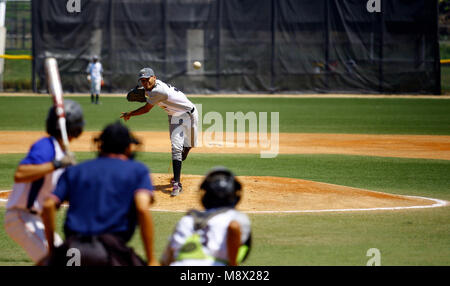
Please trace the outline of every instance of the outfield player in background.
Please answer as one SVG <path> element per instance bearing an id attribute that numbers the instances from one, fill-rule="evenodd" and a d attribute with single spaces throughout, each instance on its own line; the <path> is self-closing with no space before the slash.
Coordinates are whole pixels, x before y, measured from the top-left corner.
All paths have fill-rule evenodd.
<path id="1" fill-rule="evenodd" d="M 90 82 L 91 88 L 90 86 L 91 98 L 91 103 L 99 104 L 99 97 L 101 89 L 103 77 L 102 78 L 103 69 L 102 65 L 99 61 L 97 56 L 94 56 L 88 66 L 86 70 L 88 74 L 88 79 Z M 95 102 L 94 99 L 94 94 L 95 96 Z"/>
<path id="2" fill-rule="evenodd" d="M 180 266 L 235 266 L 245 260 L 250 250 L 251 244 L 251 227 L 249 219 L 246 215 L 234 209 L 241 197 L 241 185 L 230 170 L 222 167 L 215 167 L 206 176 L 200 187 L 204 192 L 202 199 L 202 203 L 206 210 L 204 211 L 191 210 L 178 222 L 167 247 L 161 259 L 161 265 Z"/>
<path id="3" fill-rule="evenodd" d="M 54 188 L 59 177 L 63 172 L 67 166 L 73 165 L 75 161 L 72 154 L 66 154 L 57 122 L 57 118 L 55 108 L 51 106 L 46 121 L 46 129 L 49 136 L 40 139 L 32 145 L 27 155 L 20 163 L 15 172 L 13 189 L 7 204 L 4 224 L 6 232 L 9 236 L 25 250 L 34 263 L 38 263 L 47 253 L 47 243 L 41 218 L 44 199 Z M 64 105 L 66 120 L 66 124 L 69 141 L 79 136 L 82 132 L 84 124 L 83 115 L 81 107 L 78 103 L 66 99 Z M 59 245 L 63 242 L 55 232 L 54 237 L 55 243 Z"/>
<path id="4" fill-rule="evenodd" d="M 133 160 L 134 154 L 132 150 L 134 144 L 139 144 L 126 127 L 118 122 L 107 126 L 96 140 L 99 150 L 98 158 L 84 162 L 67 170 L 61 177 L 54 192 L 47 197 L 44 206 L 43 217 L 47 238 L 49 242 L 49 260 L 43 265 L 59 265 L 64 266 L 68 264 L 67 250 L 76 248 L 80 253 L 80 266 L 134 266 L 147 264 L 131 249 L 125 245 L 131 238 L 139 221 L 141 235 L 149 265 L 158 265 L 158 261 L 153 258 L 153 226 L 151 214 L 149 208 L 152 201 L 152 187 L 149 171 L 145 165 Z M 64 226 L 65 242 L 60 247 L 54 248 L 52 236 L 55 226 L 55 210 L 65 201 L 69 203 Z"/>
<path id="5" fill-rule="evenodd" d="M 141 115 L 150 111 L 156 104 L 167 112 L 169 120 L 169 128 L 171 144 L 172 159 L 173 175 L 171 196 L 177 196 L 182 190 L 182 185 L 180 179 L 181 176 L 182 162 L 186 159 L 191 148 L 197 146 L 198 113 L 194 105 L 186 96 L 183 92 L 172 86 L 157 79 L 154 72 L 151 68 L 144 68 L 139 73 L 139 81 L 145 89 L 147 97 L 145 105 L 137 109 L 130 112 L 123 112 L 120 117 L 127 121 L 133 116 Z"/>

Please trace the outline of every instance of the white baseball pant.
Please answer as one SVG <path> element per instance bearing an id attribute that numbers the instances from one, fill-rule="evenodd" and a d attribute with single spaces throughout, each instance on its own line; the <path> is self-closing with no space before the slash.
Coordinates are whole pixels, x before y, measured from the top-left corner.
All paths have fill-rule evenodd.
<path id="1" fill-rule="evenodd" d="M 188 112 L 177 115 L 169 116 L 169 128 L 171 144 L 172 154 L 172 160 L 182 161 L 182 157 L 183 147 L 197 147 L 198 119 L 198 113 L 196 107 L 193 112 Z"/>
<path id="2" fill-rule="evenodd" d="M 91 94 L 100 94 L 101 88 L 101 84 L 102 78 L 99 78 L 91 77 Z"/>
<path id="3" fill-rule="evenodd" d="M 35 263 L 37 263 L 45 257 L 48 253 L 48 245 L 45 234 L 44 226 L 40 216 L 35 214 L 32 214 L 26 210 L 18 209 L 11 209 L 6 211 L 4 225 L 6 233 L 18 244 L 23 248 L 33 261 Z M 60 246 L 63 242 L 59 235 L 56 232 L 54 242 L 55 246 Z"/>

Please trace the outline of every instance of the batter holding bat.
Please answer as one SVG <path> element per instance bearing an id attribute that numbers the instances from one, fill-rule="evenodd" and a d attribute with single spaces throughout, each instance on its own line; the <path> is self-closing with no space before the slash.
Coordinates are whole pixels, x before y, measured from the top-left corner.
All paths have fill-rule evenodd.
<path id="1" fill-rule="evenodd" d="M 48 58 L 44 61 L 49 88 L 49 92 L 53 99 L 54 105 L 49 109 L 46 121 L 46 130 L 49 136 L 40 139 L 32 145 L 27 155 L 20 163 L 15 172 L 13 189 L 7 204 L 4 225 L 6 231 L 11 238 L 23 248 L 35 263 L 39 263 L 47 253 L 48 246 L 44 231 L 44 227 L 41 217 L 44 199 L 54 189 L 57 181 L 66 167 L 75 164 L 75 158 L 69 150 L 69 141 L 80 136 L 84 126 L 83 112 L 81 107 L 77 102 L 70 100 L 64 101 L 62 88 L 56 58 Z M 63 243 L 61 238 L 55 233 L 55 244 Z"/>
<path id="2" fill-rule="evenodd" d="M 41 218 L 45 197 L 51 193 L 56 185 L 58 179 L 66 168 L 75 163 L 73 155 L 67 151 L 61 135 L 61 129 L 58 125 L 56 107 L 52 106 L 49 110 L 46 122 L 46 129 L 49 136 L 43 137 L 32 145 L 26 157 L 21 161 L 14 174 L 14 185 L 7 204 L 4 225 L 6 233 L 25 250 L 33 262 L 37 263 L 44 258 L 48 251 L 43 222 Z M 81 135 L 84 126 L 83 113 L 80 105 L 74 101 L 65 100 L 64 105 L 66 120 L 66 126 L 69 141 Z M 55 232 L 55 243 L 58 245 L 62 243 L 61 239 Z"/>
<path id="3" fill-rule="evenodd" d="M 154 72 L 151 68 L 145 68 L 139 71 L 139 80 L 143 88 L 137 86 L 127 94 L 127 101 L 145 102 L 145 105 L 135 110 L 128 112 L 122 112 L 121 118 L 127 121 L 133 116 L 141 115 L 147 113 L 156 105 L 157 105 L 166 111 L 168 115 L 172 157 L 173 176 L 171 196 L 177 196 L 182 190 L 182 185 L 180 181 L 182 163 L 187 157 L 190 150 L 197 145 L 198 113 L 193 103 L 187 98 L 185 94 L 173 86 L 157 79 Z"/>

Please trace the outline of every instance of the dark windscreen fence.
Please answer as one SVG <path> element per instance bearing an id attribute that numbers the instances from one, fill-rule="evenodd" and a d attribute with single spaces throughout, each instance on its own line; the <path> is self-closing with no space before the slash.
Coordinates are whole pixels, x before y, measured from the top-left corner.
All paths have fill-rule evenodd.
<path id="1" fill-rule="evenodd" d="M 203 0 L 79 0 L 36 0 L 32 2 L 33 38 L 33 81 L 35 91 L 46 92 L 44 64 L 45 57 L 52 56 L 57 58 L 65 92 L 89 92 L 85 69 L 93 55 L 99 56 L 104 68 L 104 92 L 124 92 L 136 85 L 138 71 L 144 67 L 152 67 L 158 78 L 176 86 L 187 93 L 381 93 L 440 94 L 440 64 L 438 40 L 438 0 Z M 193 69 L 193 61 L 201 61 L 201 69 Z M 377 1 L 381 9 L 377 11 Z"/>

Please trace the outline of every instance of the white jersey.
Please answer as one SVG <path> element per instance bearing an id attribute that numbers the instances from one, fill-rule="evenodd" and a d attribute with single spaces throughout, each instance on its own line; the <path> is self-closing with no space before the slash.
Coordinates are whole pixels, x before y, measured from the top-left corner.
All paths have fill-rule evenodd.
<path id="1" fill-rule="evenodd" d="M 175 262 L 170 265 L 174 266 L 191 265 L 216 266 L 226 265 L 228 263 L 227 244 L 226 240 L 228 227 L 231 221 L 236 221 L 240 224 L 241 238 L 241 245 L 245 244 L 249 238 L 251 233 L 251 227 L 249 218 L 244 214 L 234 209 L 228 209 L 213 216 L 209 219 L 206 226 L 196 231 L 194 228 L 194 222 L 197 220 L 191 215 L 186 215 L 179 221 L 171 238 L 169 245 L 174 251 Z M 196 238 L 197 239 L 202 251 L 196 251 L 183 253 L 183 249 L 191 249 L 185 245 L 195 243 Z M 211 209 L 202 213 L 207 215 L 215 212 L 219 209 Z"/>
<path id="2" fill-rule="evenodd" d="M 147 102 L 153 105 L 157 105 L 164 109 L 169 115 L 179 115 L 186 112 L 190 111 L 194 108 L 194 104 L 187 98 L 185 94 L 174 87 L 159 80 L 156 80 L 156 84 L 151 91 L 146 91 L 147 96 Z"/>
<path id="3" fill-rule="evenodd" d="M 38 180 L 34 182 L 20 183 L 15 183 L 12 190 L 11 194 L 10 194 L 6 208 L 8 209 L 27 209 L 28 199 L 32 190 L 38 192 L 37 196 L 31 208 L 34 211 L 41 214 L 42 210 L 44 201 L 47 195 L 51 193 L 56 186 L 58 180 L 60 176 L 64 171 L 64 169 L 58 169 L 44 176 L 42 181 Z M 59 144 L 55 138 L 51 137 L 53 143 L 55 154 L 55 159 L 60 160 L 64 157 L 64 153 Z"/>
<path id="4" fill-rule="evenodd" d="M 92 77 L 91 78 L 92 81 L 101 79 L 102 77 L 103 67 L 102 69 L 102 64 L 99 62 L 93 63 L 93 62 L 89 64 L 86 70 L 88 74 Z"/>

